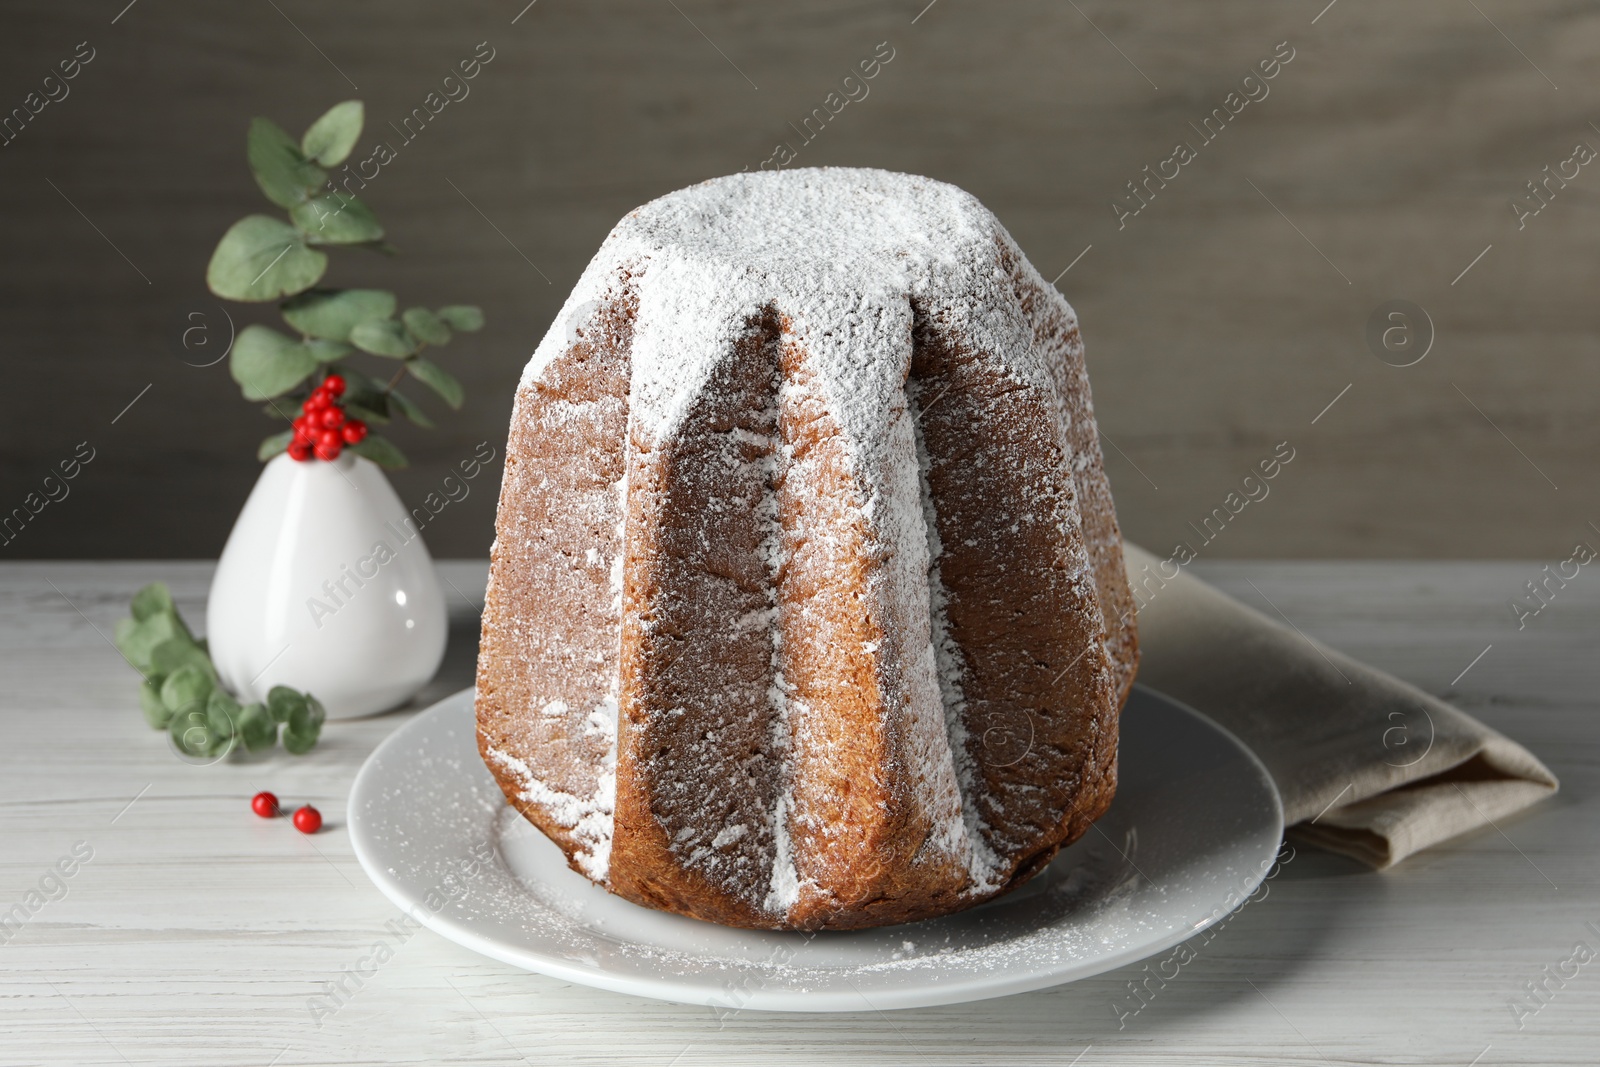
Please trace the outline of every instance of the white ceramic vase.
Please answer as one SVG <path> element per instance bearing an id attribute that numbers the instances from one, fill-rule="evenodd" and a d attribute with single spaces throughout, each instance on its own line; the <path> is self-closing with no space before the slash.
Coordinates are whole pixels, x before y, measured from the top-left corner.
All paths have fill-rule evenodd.
<path id="1" fill-rule="evenodd" d="M 445 601 L 430 556 L 415 525 L 379 467 L 347 450 L 335 461 L 295 461 L 283 453 L 268 462 L 230 533 L 209 591 L 206 633 L 211 656 L 223 683 L 243 702 L 263 700 L 269 689 L 280 684 L 315 695 L 331 718 L 351 718 L 387 710 L 402 704 L 433 677 L 443 657 L 448 631 Z"/>

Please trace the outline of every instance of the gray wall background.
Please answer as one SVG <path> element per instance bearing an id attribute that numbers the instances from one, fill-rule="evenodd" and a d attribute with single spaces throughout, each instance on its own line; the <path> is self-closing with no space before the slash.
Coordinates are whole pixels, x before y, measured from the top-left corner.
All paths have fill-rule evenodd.
<path id="1" fill-rule="evenodd" d="M 968 188 L 996 212 L 1046 278 L 1056 278 L 1081 315 L 1110 475 L 1126 533 L 1156 550 L 1180 540 L 1283 440 L 1296 458 L 1201 554 L 1209 556 L 1565 556 L 1600 523 L 1595 225 L 1600 161 L 1586 166 L 1520 229 L 1509 201 L 1583 142 L 1600 149 L 1600 11 L 1569 0 L 1148 3 L 1056 0 L 737 3 L 721 0 L 388 2 L 108 0 L 70 4 L 11 2 L 0 43 L 0 108 L 12 109 L 84 40 L 96 57 L 0 154 L 4 389 L 0 391 L 0 511 L 10 511 L 84 440 L 96 458 L 8 545 L 0 558 L 215 556 L 255 477 L 254 445 L 271 427 L 218 366 L 196 369 L 179 360 L 184 315 L 198 309 L 226 332 L 202 278 L 213 245 L 231 221 L 265 206 L 243 163 L 249 117 L 266 114 L 296 133 L 338 99 L 366 100 L 369 147 L 485 40 L 496 58 L 365 193 L 403 255 L 337 254 L 329 282 L 395 288 L 406 302 L 479 302 L 490 325 L 442 353 L 468 389 L 467 407 L 433 432 L 397 432 L 415 467 L 392 478 L 404 499 L 416 504 L 482 439 L 501 447 L 519 369 L 611 224 L 638 203 L 690 183 L 760 164 L 781 140 L 800 148 L 795 165 L 868 165 L 927 174 Z M 1295 57 L 1210 145 L 1120 230 L 1111 202 L 1181 140 L 1284 40 Z M 1397 369 L 1370 352 L 1362 332 L 1372 311 L 1393 298 L 1424 307 L 1436 337 L 1422 362 Z M 436 556 L 486 554 L 498 479 L 490 475 L 426 531 Z M 895 58 L 809 145 L 791 129 L 883 40 Z M 274 321 L 275 312 L 229 305 L 237 323 Z"/>

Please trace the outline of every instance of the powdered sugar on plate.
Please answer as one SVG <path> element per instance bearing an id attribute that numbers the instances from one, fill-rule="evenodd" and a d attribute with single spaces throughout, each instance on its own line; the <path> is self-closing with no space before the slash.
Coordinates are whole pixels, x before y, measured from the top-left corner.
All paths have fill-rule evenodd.
<path id="1" fill-rule="evenodd" d="M 1158 952 L 1204 932 L 1250 895 L 1273 864 L 1282 836 L 1281 808 L 1269 776 L 1253 756 L 1204 718 L 1146 690 L 1136 690 L 1125 717 L 1122 784 L 1116 805 L 1091 833 L 1024 888 L 984 905 L 936 920 L 848 933 L 803 934 L 736 930 L 637 907 L 607 893 L 567 867 L 559 849 L 508 807 L 477 753 L 470 690 L 456 695 L 405 723 L 368 759 L 351 791 L 348 822 L 356 856 L 377 886 L 406 913 L 451 940 L 514 965 L 600 988 L 737 1010 L 854 1011 L 953 1003 L 1033 989 L 1098 973 Z"/>

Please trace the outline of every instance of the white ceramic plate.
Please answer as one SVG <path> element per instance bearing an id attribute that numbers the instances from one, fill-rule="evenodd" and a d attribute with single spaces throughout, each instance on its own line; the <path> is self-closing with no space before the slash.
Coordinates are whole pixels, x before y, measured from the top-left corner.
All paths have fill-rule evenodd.
<path id="1" fill-rule="evenodd" d="M 1280 799 L 1264 766 L 1238 741 L 1199 713 L 1137 686 L 1123 714 L 1118 792 L 1109 813 L 1043 872 L 1016 892 L 954 916 L 863 931 L 814 934 L 756 932 L 719 926 L 643 908 L 608 894 L 568 868 L 558 848 L 510 808 L 477 753 L 471 690 L 457 693 L 405 723 L 371 755 L 356 778 L 349 802 L 349 827 L 356 855 L 378 888 L 419 921 L 450 940 L 497 960 L 573 982 L 630 994 L 736 1010 L 853 1011 L 949 1004 L 1032 990 L 1104 972 L 1167 949 L 1222 918 L 1260 883 L 1278 851 L 1283 831 Z"/>

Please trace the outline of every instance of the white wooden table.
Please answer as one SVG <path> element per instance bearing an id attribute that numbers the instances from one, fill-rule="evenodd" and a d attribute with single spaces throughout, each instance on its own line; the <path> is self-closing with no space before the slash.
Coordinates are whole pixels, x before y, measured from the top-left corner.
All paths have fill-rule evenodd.
<path id="1" fill-rule="evenodd" d="M 1117 1021 L 1136 967 L 1036 993 L 954 1007 L 822 1016 L 714 1012 L 590 990 L 511 969 L 420 930 L 332 1016 L 314 1020 L 307 1001 L 361 959 L 397 914 L 353 860 L 344 823 L 345 794 L 365 755 L 410 713 L 329 726 L 312 755 L 198 768 L 180 762 L 138 714 L 132 673 L 105 639 L 139 584 L 165 578 L 191 622 L 201 622 L 208 563 L 6 563 L 0 581 L 0 912 L 42 887 L 52 899 L 0 944 L 0 1064 L 622 1064 L 1213 1064 L 1594 1064 L 1600 1061 L 1600 961 L 1563 969 L 1578 942 L 1600 951 L 1600 724 L 1593 694 L 1600 679 L 1600 577 L 1585 572 L 1520 633 L 1507 604 L 1540 563 L 1210 563 L 1196 572 L 1248 600 L 1248 576 L 1303 630 L 1448 698 L 1526 744 L 1562 777 L 1563 793 L 1532 812 L 1379 873 L 1303 848 L 1275 880 L 1138 1013 Z M 247 799 L 260 788 L 321 808 L 328 823 L 314 839 L 251 815 Z M 427 700 L 470 684 L 477 609 L 462 598 L 453 615 L 452 651 Z M 446 563 L 451 584 L 474 596 L 482 589 L 483 563 Z M 1545 1002 L 1519 1026 L 1509 1003 L 1542 979 Z M 75 849 L 93 856 L 58 884 L 46 874 Z M 1490 643 L 1494 646 L 1454 686 L 1451 681 Z"/>

